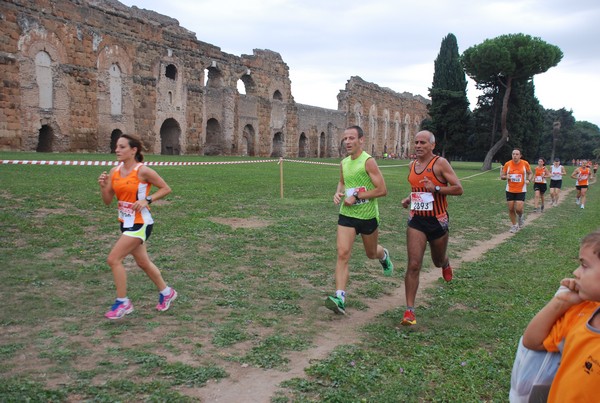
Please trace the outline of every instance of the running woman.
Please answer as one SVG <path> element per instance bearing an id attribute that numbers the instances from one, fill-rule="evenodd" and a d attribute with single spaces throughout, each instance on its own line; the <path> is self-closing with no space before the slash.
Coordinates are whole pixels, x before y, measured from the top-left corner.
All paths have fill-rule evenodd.
<path id="1" fill-rule="evenodd" d="M 157 266 L 150 260 L 145 243 L 152 231 L 153 225 L 153 219 L 149 207 L 151 203 L 164 197 L 170 193 L 171 189 L 163 179 L 152 169 L 143 164 L 142 144 L 140 140 L 124 133 L 117 141 L 115 151 L 119 165 L 111 169 L 109 173 L 103 172 L 97 180 L 100 186 L 102 199 L 106 205 L 110 205 L 115 196 L 118 202 L 118 217 L 122 234 L 113 247 L 108 257 L 107 261 L 112 271 L 116 289 L 117 298 L 105 317 L 109 319 L 119 319 L 133 312 L 133 306 L 127 295 L 127 276 L 123 261 L 126 256 L 132 255 L 138 265 L 155 284 L 159 292 L 159 301 L 155 308 L 159 311 L 166 311 L 177 297 L 177 292 L 166 284 Z M 157 191 L 150 196 L 151 186 L 158 187 Z"/>

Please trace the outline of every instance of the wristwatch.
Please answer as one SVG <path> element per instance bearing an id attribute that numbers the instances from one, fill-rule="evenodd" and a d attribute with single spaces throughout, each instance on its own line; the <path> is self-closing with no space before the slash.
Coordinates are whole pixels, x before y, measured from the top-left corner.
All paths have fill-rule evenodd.
<path id="1" fill-rule="evenodd" d="M 441 187 L 439 186 L 435 186 L 435 193 L 439 193 L 441 189 Z"/>
<path id="2" fill-rule="evenodd" d="M 152 196 L 146 196 L 145 200 L 146 200 L 148 204 L 151 204 L 153 200 L 152 201 Z"/>
<path id="3" fill-rule="evenodd" d="M 358 191 L 354 191 L 353 196 L 357 201 L 359 199 L 358 195 L 359 193 Z"/>

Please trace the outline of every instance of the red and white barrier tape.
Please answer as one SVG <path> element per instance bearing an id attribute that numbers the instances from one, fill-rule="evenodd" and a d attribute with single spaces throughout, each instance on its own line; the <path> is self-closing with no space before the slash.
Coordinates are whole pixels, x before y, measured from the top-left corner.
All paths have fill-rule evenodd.
<path id="1" fill-rule="evenodd" d="M 118 165 L 118 161 L 66 161 L 44 160 L 1 160 L 2 164 L 7 165 L 38 165 L 87 166 L 114 166 Z M 144 162 L 145 165 L 150 166 L 176 166 L 199 165 L 212 165 L 235 164 L 257 163 L 274 162 L 281 162 L 282 159 L 270 159 L 266 160 L 256 160 L 234 161 L 215 161 L 181 162 Z M 301 163 L 339 166 L 339 164 L 321 162 L 284 159 L 282 161 Z"/>

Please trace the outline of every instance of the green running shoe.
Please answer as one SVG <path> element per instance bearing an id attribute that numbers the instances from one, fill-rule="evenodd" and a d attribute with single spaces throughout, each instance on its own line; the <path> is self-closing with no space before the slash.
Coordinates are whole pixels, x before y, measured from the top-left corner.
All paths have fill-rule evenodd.
<path id="1" fill-rule="evenodd" d="M 328 296 L 325 302 L 325 307 L 326 307 L 334 312 L 334 313 L 339 314 L 344 314 L 345 316 L 345 304 L 342 300 L 342 299 L 336 296 Z"/>
<path id="2" fill-rule="evenodd" d="M 384 276 L 392 276 L 394 268 L 393 264 L 390 259 L 388 250 L 384 248 L 385 255 L 383 260 L 379 260 L 383 268 L 383 272 Z"/>

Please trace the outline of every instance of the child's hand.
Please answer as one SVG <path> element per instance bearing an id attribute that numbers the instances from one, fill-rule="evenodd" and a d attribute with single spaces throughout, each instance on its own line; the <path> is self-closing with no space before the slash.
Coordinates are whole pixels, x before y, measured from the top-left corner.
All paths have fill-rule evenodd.
<path id="1" fill-rule="evenodd" d="M 555 294 L 555 297 L 560 300 L 570 304 L 575 305 L 582 302 L 583 300 L 578 293 L 578 288 L 575 279 L 571 278 L 566 278 L 560 281 L 561 285 Z"/>

